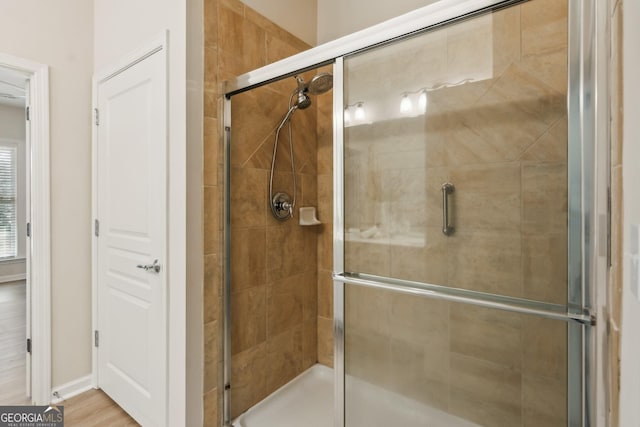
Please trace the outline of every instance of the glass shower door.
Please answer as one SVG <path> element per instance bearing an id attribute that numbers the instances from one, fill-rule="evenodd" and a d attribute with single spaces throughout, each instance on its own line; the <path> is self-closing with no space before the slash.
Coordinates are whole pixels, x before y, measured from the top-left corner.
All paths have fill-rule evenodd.
<path id="1" fill-rule="evenodd" d="M 344 417 L 346 426 L 568 426 L 581 419 L 582 383 L 573 376 L 581 373 L 582 333 L 586 318 L 572 310 L 568 294 L 568 139 L 567 132 L 568 2 L 564 0 L 532 0 L 469 19 L 344 58 L 344 273 L 337 276 L 344 302 Z"/>

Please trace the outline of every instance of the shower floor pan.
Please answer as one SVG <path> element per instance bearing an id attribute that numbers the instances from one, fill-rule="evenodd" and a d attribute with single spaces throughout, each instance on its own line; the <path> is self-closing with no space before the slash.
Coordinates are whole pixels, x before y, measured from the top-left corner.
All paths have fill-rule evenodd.
<path id="1" fill-rule="evenodd" d="M 331 368 L 317 364 L 310 368 L 240 416 L 232 422 L 233 427 L 333 427 L 333 392 L 334 374 Z M 414 427 L 479 427 L 479 425 L 357 379 L 352 377 L 347 377 L 349 396 L 346 427 L 387 427 L 391 426 Z"/>

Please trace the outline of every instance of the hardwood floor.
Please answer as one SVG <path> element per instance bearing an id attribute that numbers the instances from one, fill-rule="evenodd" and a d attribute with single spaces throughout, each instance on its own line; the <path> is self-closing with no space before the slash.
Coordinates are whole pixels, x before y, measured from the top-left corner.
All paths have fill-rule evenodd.
<path id="1" fill-rule="evenodd" d="M 0 405 L 22 405 L 31 404 L 26 395 L 26 290 L 26 281 L 21 281 L 0 284 Z"/>
<path id="2" fill-rule="evenodd" d="M 103 427 L 137 426 L 140 425 L 112 400 L 101 390 L 91 390 L 60 403 L 64 408 L 65 427 L 75 426 L 90 427 L 98 426 Z"/>

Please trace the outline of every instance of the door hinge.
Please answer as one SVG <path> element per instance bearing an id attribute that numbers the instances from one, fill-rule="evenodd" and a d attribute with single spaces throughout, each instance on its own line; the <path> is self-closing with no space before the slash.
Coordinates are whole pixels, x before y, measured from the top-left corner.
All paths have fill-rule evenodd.
<path id="1" fill-rule="evenodd" d="M 99 112 L 98 108 L 94 108 L 95 118 L 95 125 L 98 126 L 100 122 L 99 119 Z"/>
<path id="2" fill-rule="evenodd" d="M 94 233 L 96 237 L 99 237 L 100 225 L 99 220 L 95 219 L 94 226 Z"/>
<path id="3" fill-rule="evenodd" d="M 26 108 L 26 120 L 29 121 L 30 121 L 30 108 L 28 105 Z"/>
<path id="4" fill-rule="evenodd" d="M 32 343 L 30 338 L 27 338 L 26 347 L 27 354 L 32 352 Z"/>
<path id="5" fill-rule="evenodd" d="M 31 237 L 31 225 L 29 221 L 26 225 L 26 233 L 27 237 Z"/>
<path id="6" fill-rule="evenodd" d="M 99 347 L 99 332 L 100 331 L 96 330 L 94 332 L 94 345 L 95 347 Z"/>

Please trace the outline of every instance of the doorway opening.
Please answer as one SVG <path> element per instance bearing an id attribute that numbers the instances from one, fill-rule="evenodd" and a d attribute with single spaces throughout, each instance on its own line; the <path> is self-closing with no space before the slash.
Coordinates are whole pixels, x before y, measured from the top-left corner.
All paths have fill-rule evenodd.
<path id="1" fill-rule="evenodd" d="M 27 198 L 26 182 L 28 165 L 26 161 L 27 129 L 26 102 L 28 86 L 28 74 L 5 68 L 0 68 L 0 314 L 0 385 L 0 404 L 30 404 L 30 369 L 29 344 L 30 336 L 28 312 L 29 286 L 27 278 L 27 216 L 26 212 Z"/>
<path id="2" fill-rule="evenodd" d="M 48 404 L 51 400 L 51 371 L 50 240 L 48 66 L 0 53 L 0 363 L 0 404 Z"/>

